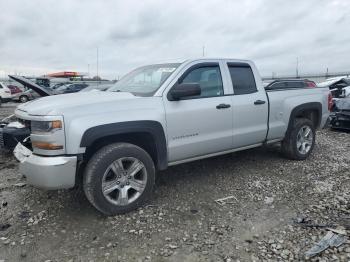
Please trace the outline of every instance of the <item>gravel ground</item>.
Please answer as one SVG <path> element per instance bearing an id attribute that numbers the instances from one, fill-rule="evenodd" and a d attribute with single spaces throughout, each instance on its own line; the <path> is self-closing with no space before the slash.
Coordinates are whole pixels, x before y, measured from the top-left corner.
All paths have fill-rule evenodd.
<path id="1" fill-rule="evenodd" d="M 147 206 L 125 215 L 105 217 L 99 213 L 89 204 L 80 190 L 44 191 L 33 188 L 25 184 L 25 180 L 19 175 L 17 161 L 9 154 L 0 154 L 0 260 L 9 261 L 286 261 L 305 260 L 305 252 L 320 240 L 327 232 L 326 227 L 313 227 L 301 225 L 319 224 L 350 229 L 350 134 L 328 130 L 323 130 L 317 133 L 317 144 L 311 157 L 305 161 L 290 161 L 281 157 L 278 146 L 250 150 L 172 167 L 159 175 L 153 197 Z M 316 257 L 310 261 L 350 261 L 350 241 L 337 248 L 330 248 Z M 5 104 L 0 110 L 0 115 L 5 116 L 13 111 L 14 104 Z M 234 196 L 221 205 L 214 200 L 228 196 Z"/>

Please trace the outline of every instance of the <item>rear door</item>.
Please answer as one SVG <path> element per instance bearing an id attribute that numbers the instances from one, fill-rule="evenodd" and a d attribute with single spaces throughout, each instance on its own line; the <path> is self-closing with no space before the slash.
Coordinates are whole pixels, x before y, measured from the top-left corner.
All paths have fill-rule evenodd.
<path id="1" fill-rule="evenodd" d="M 231 149 L 232 147 L 232 123 L 233 125 L 231 100 L 230 96 L 225 96 L 225 90 L 222 78 L 221 68 L 219 63 L 213 62 L 208 63 L 197 63 L 188 65 L 182 72 L 176 80 L 180 83 L 199 83 L 201 90 L 201 95 L 187 98 L 179 101 L 169 101 L 167 95 L 171 89 L 167 90 L 163 95 L 164 106 L 166 111 L 166 116 L 168 143 L 169 161 L 172 162 L 205 155 Z"/>
<path id="2" fill-rule="evenodd" d="M 228 71 L 231 79 L 231 83 L 234 95 L 230 96 L 233 107 L 233 147 L 236 148 L 243 147 L 260 143 L 264 141 L 267 133 L 268 113 L 268 103 L 266 93 L 259 78 L 255 80 L 255 76 L 251 67 L 248 63 L 227 63 Z"/>

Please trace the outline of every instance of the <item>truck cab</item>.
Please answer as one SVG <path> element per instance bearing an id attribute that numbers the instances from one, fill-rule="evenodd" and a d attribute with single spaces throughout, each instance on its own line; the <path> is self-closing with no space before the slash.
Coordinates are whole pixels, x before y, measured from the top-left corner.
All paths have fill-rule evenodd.
<path id="1" fill-rule="evenodd" d="M 247 61 L 227 60 L 223 61 L 213 60 L 192 61 L 183 67 L 179 77 L 174 79 L 162 93 L 163 100 L 167 125 L 169 160 L 172 164 L 208 154 L 213 154 L 235 148 L 248 147 L 264 142 L 267 130 L 268 108 L 267 98 L 259 74 L 254 65 Z M 172 99 L 171 93 L 179 86 L 186 83 L 199 84 L 200 94 L 183 98 L 176 100 Z"/>

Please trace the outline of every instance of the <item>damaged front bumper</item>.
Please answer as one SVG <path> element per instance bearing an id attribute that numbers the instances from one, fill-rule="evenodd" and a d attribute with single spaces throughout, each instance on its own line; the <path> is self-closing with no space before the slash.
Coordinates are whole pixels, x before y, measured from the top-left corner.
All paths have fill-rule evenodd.
<path id="1" fill-rule="evenodd" d="M 9 150 L 14 149 L 18 142 L 21 142 L 30 136 L 30 128 L 22 123 L 21 123 L 16 119 L 14 115 L 10 115 L 0 121 L 0 149 L 5 149 Z"/>
<path id="2" fill-rule="evenodd" d="M 27 138 L 30 134 L 30 130 L 27 128 L 20 128 L 4 126 L 2 128 L 0 125 L 0 148 L 2 148 L 10 150 L 14 148 L 20 140 L 21 141 L 22 141 Z"/>
<path id="3" fill-rule="evenodd" d="M 77 156 L 39 156 L 32 153 L 32 151 L 27 148 L 20 143 L 19 142 L 14 151 L 15 156 L 20 163 L 19 168 L 20 173 L 24 175 L 27 179 L 27 183 L 36 187 L 49 190 L 62 189 L 66 189 L 74 187 L 75 183 L 75 178 L 77 166 Z"/>

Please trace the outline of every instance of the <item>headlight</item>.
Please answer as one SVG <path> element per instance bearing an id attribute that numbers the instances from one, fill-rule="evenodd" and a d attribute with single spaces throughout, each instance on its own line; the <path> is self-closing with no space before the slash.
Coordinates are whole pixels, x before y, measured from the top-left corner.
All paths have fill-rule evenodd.
<path id="1" fill-rule="evenodd" d="M 62 124 L 61 120 L 56 120 L 52 121 L 31 121 L 31 131 L 33 134 L 48 133 L 53 132 L 53 131 L 62 129 Z"/>
<path id="2" fill-rule="evenodd" d="M 60 118 L 58 117 L 53 120 L 31 120 L 31 140 L 34 153 L 43 154 L 48 154 L 49 151 L 54 152 L 55 155 L 59 151 L 63 154 L 65 142 L 63 120 L 56 120 Z"/>

